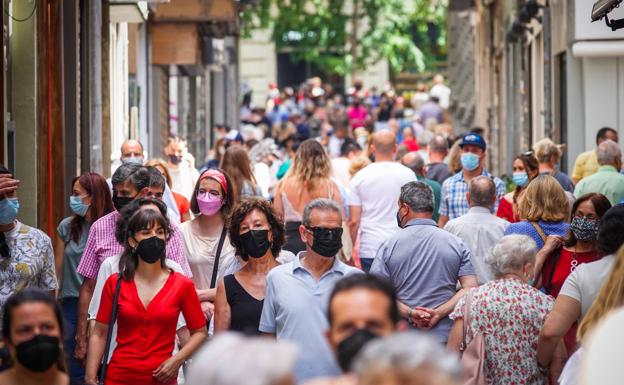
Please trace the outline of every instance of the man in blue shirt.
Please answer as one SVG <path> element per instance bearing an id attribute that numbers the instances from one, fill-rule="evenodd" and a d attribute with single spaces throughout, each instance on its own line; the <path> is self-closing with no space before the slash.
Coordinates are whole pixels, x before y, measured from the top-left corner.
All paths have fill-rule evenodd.
<path id="1" fill-rule="evenodd" d="M 295 343 L 301 351 L 294 372 L 297 382 L 319 377 L 338 376 L 341 372 L 325 334 L 329 327 L 326 311 L 330 294 L 336 282 L 346 276 L 359 273 L 357 269 L 348 266 L 334 258 L 341 248 L 342 224 L 341 208 L 332 200 L 324 199 L 317 199 L 310 202 L 304 209 L 300 235 L 307 249 L 300 253 L 293 262 L 274 268 L 267 276 L 266 291 L 259 329 L 260 332 L 273 335 L 279 340 L 284 339 Z"/>
<path id="2" fill-rule="evenodd" d="M 431 188 L 422 181 L 408 183 L 401 188 L 397 218 L 401 230 L 382 244 L 378 251 L 371 269 L 371 273 L 390 279 L 396 289 L 401 315 L 415 324 L 419 328 L 430 329 L 434 336 L 443 344 L 447 341 L 452 323 L 448 316 L 467 289 L 477 286 L 477 278 L 470 260 L 470 252 L 461 239 L 439 228 L 431 218 L 434 207 L 434 200 Z M 456 285 L 459 280 L 462 288 L 457 292 Z"/>

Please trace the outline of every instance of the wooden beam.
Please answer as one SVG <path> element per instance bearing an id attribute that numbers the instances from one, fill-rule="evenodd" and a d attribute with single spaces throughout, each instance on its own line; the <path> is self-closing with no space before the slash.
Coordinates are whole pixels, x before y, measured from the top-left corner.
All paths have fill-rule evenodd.
<path id="1" fill-rule="evenodd" d="M 236 3 L 232 0 L 172 0 L 167 3 L 159 4 L 153 14 L 153 20 L 160 22 L 210 22 L 215 21 L 228 22 L 238 20 L 238 8 Z"/>

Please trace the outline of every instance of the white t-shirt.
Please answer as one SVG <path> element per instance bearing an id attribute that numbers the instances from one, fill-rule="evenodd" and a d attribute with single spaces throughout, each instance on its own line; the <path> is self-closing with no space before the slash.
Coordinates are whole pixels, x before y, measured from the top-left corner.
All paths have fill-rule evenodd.
<path id="1" fill-rule="evenodd" d="M 361 218 L 359 227 L 360 245 L 359 254 L 361 258 L 373 259 L 378 249 L 382 242 L 399 230 L 396 220 L 396 216 L 398 209 L 398 201 L 401 187 L 407 183 L 417 180 L 413 171 L 398 163 L 386 161 L 371 164 L 358 172 L 351 180 L 348 205 L 361 207 Z"/>
<path id="2" fill-rule="evenodd" d="M 597 261 L 580 265 L 569 275 L 560 291 L 560 295 L 565 295 L 577 300 L 581 303 L 581 319 L 583 318 L 593 303 L 600 289 L 610 273 L 615 260 L 614 255 L 608 255 Z"/>
<path id="3" fill-rule="evenodd" d="M 332 177 L 336 179 L 340 184 L 344 188 L 348 190 L 351 176 L 349 170 L 350 170 L 351 162 L 348 158 L 342 157 L 331 159 L 332 173 Z"/>
<path id="4" fill-rule="evenodd" d="M 220 235 L 215 237 L 203 237 L 199 236 L 192 231 L 191 225 L 193 221 L 188 221 L 183 223 L 178 227 L 184 240 L 185 249 L 189 265 L 193 275 L 192 279 L 196 288 L 202 290 L 209 289 L 211 281 L 216 254 L 220 237 Z M 219 261 L 217 280 L 223 278 L 226 266 L 231 265 L 231 260 L 235 255 L 235 248 L 230 244 L 229 237 L 226 235 Z"/>
<path id="5" fill-rule="evenodd" d="M 167 166 L 172 182 L 171 190 L 184 196 L 187 200 L 191 200 L 194 190 L 195 185 L 199 177 L 198 171 L 184 162 L 182 162 L 175 168 Z"/>
<path id="6" fill-rule="evenodd" d="M 432 87 L 430 91 L 430 95 L 439 98 L 439 104 L 443 109 L 448 109 L 450 102 L 450 98 L 451 92 L 450 88 L 443 84 L 437 84 Z"/>

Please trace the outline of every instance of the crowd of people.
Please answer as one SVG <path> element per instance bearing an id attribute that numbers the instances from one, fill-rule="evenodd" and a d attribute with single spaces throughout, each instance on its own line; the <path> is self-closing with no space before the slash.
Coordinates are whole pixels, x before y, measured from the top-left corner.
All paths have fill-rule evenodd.
<path id="1" fill-rule="evenodd" d="M 571 179 L 559 169 L 562 147 L 545 138 L 514 159 L 510 187 L 486 169 L 488 146 L 482 130 L 476 128 L 455 139 L 444 122 L 449 93 L 438 76 L 428 94 L 422 86 L 408 101 L 388 89 L 380 94 L 356 84 L 345 100 L 315 79 L 300 91 L 272 89 L 266 109 L 242 108 L 240 129 L 217 126 L 213 155 L 197 168 L 183 138 L 171 138 L 163 152 L 167 159 L 146 159 L 142 143 L 128 139 L 121 147 L 121 163 L 109 181 L 97 173 L 87 172 L 73 179 L 69 204 L 72 214 L 59 223 L 53 242 L 46 234 L 19 221 L 19 183 L 5 167 L 0 167 L 0 304 L 1 329 L 0 384 L 189 384 L 193 385 L 394 384 L 617 384 L 620 367 L 600 363 L 623 342 L 622 331 L 612 325 L 622 318 L 624 295 L 624 178 L 617 132 L 609 127 L 598 131 L 596 148 L 578 156 Z"/>

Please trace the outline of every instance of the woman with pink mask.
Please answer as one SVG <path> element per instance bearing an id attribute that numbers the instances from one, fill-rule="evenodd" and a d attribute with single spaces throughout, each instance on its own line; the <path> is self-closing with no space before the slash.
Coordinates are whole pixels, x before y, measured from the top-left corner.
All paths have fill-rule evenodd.
<path id="1" fill-rule="evenodd" d="M 195 216 L 193 220 L 182 223 L 179 228 L 184 240 L 187 258 L 193 274 L 193 280 L 205 315 L 208 320 L 212 318 L 216 293 L 216 283 L 223 277 L 225 269 L 231 264 L 235 254 L 234 249 L 229 240 L 225 223 L 233 205 L 233 197 L 232 184 L 229 177 L 222 170 L 212 169 L 203 172 L 196 183 L 190 204 L 191 210 Z"/>

